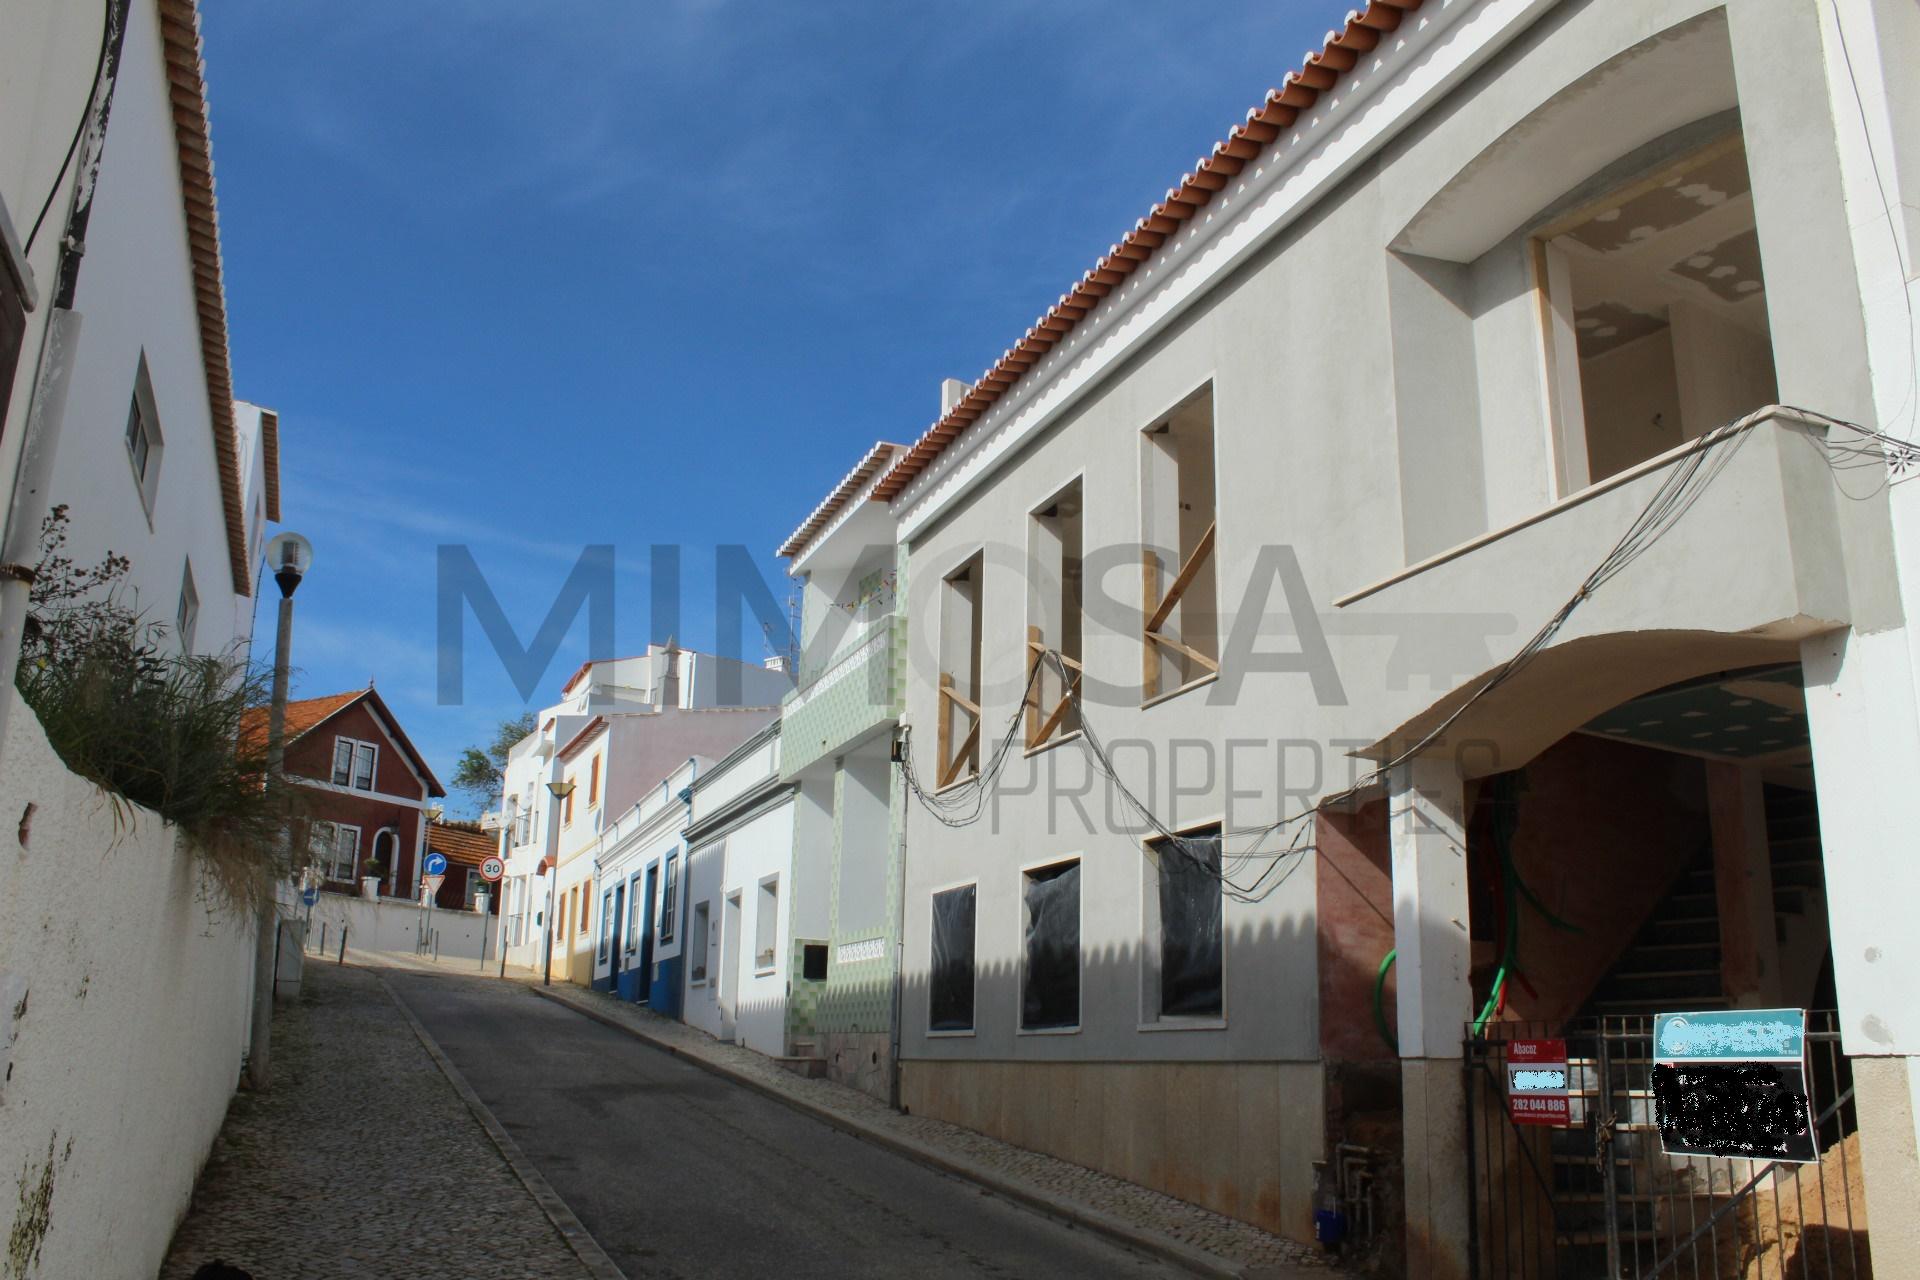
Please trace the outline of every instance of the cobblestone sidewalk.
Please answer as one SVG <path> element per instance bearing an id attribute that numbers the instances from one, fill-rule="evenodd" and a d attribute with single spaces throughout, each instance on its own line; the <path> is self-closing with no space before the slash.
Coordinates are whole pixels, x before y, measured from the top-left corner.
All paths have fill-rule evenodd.
<path id="1" fill-rule="evenodd" d="M 236 1095 L 159 1279 L 187 1280 L 200 1265 L 217 1258 L 265 1280 L 336 1280 L 340 1277 L 457 1277 L 475 1280 L 580 1280 L 588 1274 L 420 1043 L 376 975 L 364 969 L 309 963 L 300 1000 L 275 1012 L 271 1091 L 266 1096 Z"/>
<path id="2" fill-rule="evenodd" d="M 1120 1224 L 1159 1235 L 1219 1259 L 1244 1276 L 1284 1278 L 1308 1268 L 1331 1277 L 1324 1259 L 1310 1248 L 1130 1182 L 934 1119 L 901 1114 L 859 1091 L 826 1080 L 802 1078 L 752 1050 L 714 1040 L 701 1031 L 632 1004 L 568 985 L 534 988 L 572 1007 L 615 1022 L 674 1053 L 752 1081 L 757 1087 L 837 1117 L 847 1125 L 929 1149 L 956 1165 L 974 1167 L 1051 1199 L 1065 1201 Z"/>

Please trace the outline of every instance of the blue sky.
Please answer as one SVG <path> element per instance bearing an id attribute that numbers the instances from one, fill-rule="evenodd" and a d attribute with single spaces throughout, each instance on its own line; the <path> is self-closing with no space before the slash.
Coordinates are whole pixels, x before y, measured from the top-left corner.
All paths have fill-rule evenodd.
<path id="1" fill-rule="evenodd" d="M 615 648 L 632 653 L 649 640 L 649 547 L 683 546 L 679 640 L 711 649 L 714 547 L 743 543 L 784 601 L 778 543 L 875 439 L 911 440 L 935 418 L 940 378 L 976 376 L 1345 12 L 1320 0 L 1225 0 L 1209 5 L 978 0 L 963 4 L 666 0 L 339 4 L 202 0 L 237 394 L 281 411 L 285 524 L 315 541 L 318 563 L 298 597 L 296 697 L 376 683 L 444 781 L 459 750 L 526 705 L 469 617 L 461 703 L 437 702 L 436 548 L 468 546 L 522 640 L 530 639 L 585 544 L 615 546 Z M 534 694 L 543 705 L 587 652 L 584 614 Z"/>

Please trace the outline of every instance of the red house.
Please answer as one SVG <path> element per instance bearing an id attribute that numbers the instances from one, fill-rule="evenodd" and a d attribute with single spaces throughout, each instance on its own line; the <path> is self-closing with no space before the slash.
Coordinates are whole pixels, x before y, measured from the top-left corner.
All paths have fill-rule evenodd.
<path id="1" fill-rule="evenodd" d="M 380 696 L 371 688 L 288 702 L 285 727 L 285 773 L 304 791 L 313 858 L 328 890 L 359 893 L 363 878 L 377 876 L 382 896 L 416 898 L 422 847 L 427 843 L 428 807 L 446 793 Z M 266 736 L 267 709 L 250 710 L 243 732 Z M 448 895 L 444 884 L 441 896 L 459 905 L 458 894 Z"/>
<path id="2" fill-rule="evenodd" d="M 428 825 L 428 848 L 447 857 L 448 863 L 445 878 L 435 897 L 435 906 L 442 909 L 471 909 L 475 904 L 477 893 L 488 891 L 488 914 L 498 915 L 499 895 L 479 873 L 485 860 L 501 853 L 498 833 L 485 830 L 476 823 L 460 821 L 436 821 Z"/>

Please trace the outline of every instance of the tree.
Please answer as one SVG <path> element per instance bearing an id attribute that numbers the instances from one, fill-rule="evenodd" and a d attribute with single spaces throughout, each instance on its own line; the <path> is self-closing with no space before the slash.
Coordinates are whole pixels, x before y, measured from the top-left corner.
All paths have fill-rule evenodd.
<path id="1" fill-rule="evenodd" d="M 484 747 L 470 746 L 462 751 L 450 781 L 453 789 L 467 797 L 477 811 L 483 812 L 492 809 L 501 796 L 507 759 L 511 748 L 536 728 L 536 718 L 534 712 L 528 711 L 499 723 L 491 743 Z"/>

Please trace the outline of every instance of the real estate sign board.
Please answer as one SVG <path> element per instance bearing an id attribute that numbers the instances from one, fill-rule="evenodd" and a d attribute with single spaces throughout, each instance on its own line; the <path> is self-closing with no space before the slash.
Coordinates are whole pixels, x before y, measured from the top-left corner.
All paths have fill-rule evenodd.
<path id="1" fill-rule="evenodd" d="M 1507 1047 L 1508 1107 L 1513 1123 L 1564 1127 L 1570 1123 L 1567 1050 L 1565 1039 L 1512 1040 Z"/>
<path id="2" fill-rule="evenodd" d="M 1762 1159 L 1806 1163 L 1818 1159 L 1805 1066 L 1805 1014 L 1799 1009 L 1725 1010 L 1658 1014 L 1654 1022 L 1653 1087 L 1656 1120 L 1665 1152 L 1676 1155 Z"/>

